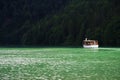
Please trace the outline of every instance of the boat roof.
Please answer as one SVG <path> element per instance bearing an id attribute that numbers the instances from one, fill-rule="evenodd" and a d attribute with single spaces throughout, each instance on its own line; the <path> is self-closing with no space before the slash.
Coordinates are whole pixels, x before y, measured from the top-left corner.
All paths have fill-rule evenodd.
<path id="1" fill-rule="evenodd" d="M 96 41 L 98 40 L 83 40 L 86 42 Z"/>

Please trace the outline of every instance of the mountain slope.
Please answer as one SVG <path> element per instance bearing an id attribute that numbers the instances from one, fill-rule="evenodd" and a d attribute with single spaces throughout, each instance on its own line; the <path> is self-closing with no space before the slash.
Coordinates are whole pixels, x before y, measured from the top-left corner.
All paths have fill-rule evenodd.
<path id="1" fill-rule="evenodd" d="M 16 38 L 17 39 L 19 40 L 17 41 L 25 45 L 78 45 L 82 45 L 82 42 L 85 37 L 87 37 L 90 39 L 95 39 L 99 40 L 100 45 L 103 46 L 120 46 L 120 10 L 120 1 L 118 0 L 76 0 L 68 0 L 69 4 L 66 5 L 52 14 L 50 14 L 50 13 L 39 19 L 36 19 L 32 21 L 29 19 L 25 20 L 25 23 L 21 25 L 19 31 L 16 31 L 16 33 L 14 33 L 18 38 L 15 37 L 10 35 L 10 39 L 11 38 L 17 42 Z M 35 17 L 39 17 L 42 15 L 40 14 Z M 35 7 L 34 9 L 38 8 L 39 10 L 39 7 Z M 55 12 L 56 8 L 54 9 L 53 7 L 53 9 Z M 45 11 L 49 11 L 48 9 Z M 20 37 L 17 36 L 20 35 Z M 12 43 L 12 42 L 13 41 L 9 42 Z M 47 8 L 49 7 L 48 5 Z M 14 29 L 17 30 L 19 29 Z"/>
<path id="2" fill-rule="evenodd" d="M 120 11 L 119 13 L 120 8 L 119 4 L 120 2 L 117 0 L 112 1 L 108 0 L 102 0 L 104 1 L 98 0 L 73 0 L 69 5 L 64 8 L 63 12 L 60 12 L 54 16 L 46 17 L 32 27 L 28 32 L 23 35 L 23 43 L 25 44 L 29 44 L 48 45 L 81 45 L 84 38 L 87 37 L 90 39 L 95 39 L 99 40 L 100 45 L 109 46 L 120 46 Z"/>
<path id="3" fill-rule="evenodd" d="M 21 44 L 21 41 L 20 40 L 22 36 L 26 31 L 28 29 L 32 27 L 28 26 L 30 27 L 23 26 L 29 24 L 33 24 L 40 20 L 46 16 L 48 15 L 52 15 L 56 13 L 58 11 L 62 9 L 68 2 L 68 0 L 59 0 L 61 1 L 55 0 L 11 0 L 13 1 L 9 0 L 0 0 L 0 44 Z"/>

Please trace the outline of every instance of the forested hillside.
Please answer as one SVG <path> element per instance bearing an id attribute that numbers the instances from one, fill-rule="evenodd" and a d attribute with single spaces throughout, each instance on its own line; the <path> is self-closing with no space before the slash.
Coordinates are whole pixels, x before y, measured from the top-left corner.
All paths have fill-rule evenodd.
<path id="1" fill-rule="evenodd" d="M 90 39 L 94 39 L 98 40 L 101 46 L 120 46 L 120 1 L 118 0 L 17 0 L 13 1 L 9 0 L 2 0 L 4 1 L 0 1 L 0 45 L 47 45 L 52 45 L 50 46 L 57 45 L 55 46 L 64 45 L 77 46 L 82 45 L 82 40 L 86 37 Z"/>
<path id="2" fill-rule="evenodd" d="M 49 15 L 53 15 L 63 8 L 64 8 L 65 4 L 69 3 L 68 2 L 68 0 L 59 0 L 61 1 L 55 0 L 0 0 L 0 44 L 9 44 L 7 45 L 11 44 L 15 45 L 17 44 L 21 44 L 21 40 L 23 35 L 29 30 L 27 29 L 31 29 L 33 24 L 36 24 L 36 22 Z M 27 27 L 29 26 L 25 26 L 29 24 L 31 26 Z"/>

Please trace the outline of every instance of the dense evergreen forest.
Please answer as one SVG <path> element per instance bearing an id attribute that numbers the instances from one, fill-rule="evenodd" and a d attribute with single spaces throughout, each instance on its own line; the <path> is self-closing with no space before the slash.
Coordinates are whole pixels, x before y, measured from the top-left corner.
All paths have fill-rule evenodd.
<path id="1" fill-rule="evenodd" d="M 83 39 L 86 37 L 90 39 L 94 39 L 98 40 L 100 45 L 103 46 L 120 46 L 120 0 L 0 0 L 0 45 L 23 45 L 52 46 L 81 46 L 82 44 Z"/>

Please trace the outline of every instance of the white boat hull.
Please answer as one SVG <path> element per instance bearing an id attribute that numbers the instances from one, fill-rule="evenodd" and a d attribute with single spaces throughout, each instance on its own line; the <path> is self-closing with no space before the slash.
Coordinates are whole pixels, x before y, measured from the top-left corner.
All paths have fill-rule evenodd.
<path id="1" fill-rule="evenodd" d="M 100 46 L 98 45 L 83 45 L 84 48 L 98 48 Z"/>

